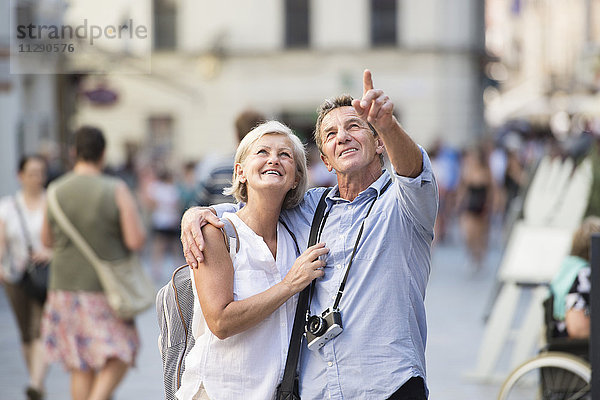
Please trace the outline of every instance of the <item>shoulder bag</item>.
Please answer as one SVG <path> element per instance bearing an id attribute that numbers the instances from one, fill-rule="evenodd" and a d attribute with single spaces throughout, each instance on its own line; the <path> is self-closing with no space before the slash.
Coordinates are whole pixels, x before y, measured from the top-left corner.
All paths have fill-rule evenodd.
<path id="1" fill-rule="evenodd" d="M 48 194 L 49 210 L 56 219 L 58 224 L 92 265 L 95 269 L 103 288 L 109 304 L 117 316 L 123 319 L 130 319 L 153 305 L 155 297 L 155 288 L 150 278 L 145 272 L 137 254 L 131 253 L 127 258 L 114 261 L 101 260 L 94 251 L 68 219 L 59 205 L 54 187 L 49 187 Z"/>
<path id="2" fill-rule="evenodd" d="M 27 228 L 25 218 L 20 206 L 19 206 L 16 196 L 13 199 L 21 227 L 26 243 L 28 254 L 27 264 L 22 278 L 20 284 L 23 289 L 28 296 L 43 304 L 46 300 L 48 283 L 49 267 L 50 261 L 40 262 L 35 262 L 33 259 L 33 247 L 30 234 Z"/>

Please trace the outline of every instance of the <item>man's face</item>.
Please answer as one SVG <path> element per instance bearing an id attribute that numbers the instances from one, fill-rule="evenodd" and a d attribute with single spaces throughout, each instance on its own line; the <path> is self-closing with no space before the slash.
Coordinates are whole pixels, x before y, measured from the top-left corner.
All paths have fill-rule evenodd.
<path id="1" fill-rule="evenodd" d="M 354 108 L 349 106 L 334 109 L 323 118 L 321 126 L 322 152 L 321 158 L 329 171 L 334 170 L 339 174 L 346 174 L 365 173 L 374 169 L 381 170 L 379 156 L 384 150 L 382 141 L 374 136 L 366 121 L 359 118 Z"/>

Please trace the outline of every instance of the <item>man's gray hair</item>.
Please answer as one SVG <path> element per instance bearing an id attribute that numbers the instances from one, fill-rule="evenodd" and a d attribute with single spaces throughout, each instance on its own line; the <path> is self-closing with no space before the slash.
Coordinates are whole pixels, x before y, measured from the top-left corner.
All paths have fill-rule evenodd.
<path id="1" fill-rule="evenodd" d="M 324 100 L 322 104 L 317 108 L 317 118 L 316 125 L 314 133 L 314 139 L 316 144 L 318 148 L 322 154 L 322 141 L 321 128 L 322 122 L 325 116 L 331 111 L 335 109 L 348 106 L 352 106 L 353 97 L 347 94 L 343 94 L 333 98 Z"/>
<path id="2" fill-rule="evenodd" d="M 333 98 L 324 100 L 317 109 L 317 119 L 314 134 L 313 132 L 313 137 L 319 151 L 324 155 L 322 148 L 323 145 L 321 127 L 324 117 L 330 112 L 335 109 L 348 106 L 352 107 L 352 102 L 354 99 L 351 95 L 343 94 Z M 378 134 L 372 125 L 366 122 L 376 138 Z M 383 153 L 379 155 L 381 166 L 384 167 L 384 158 Z"/>

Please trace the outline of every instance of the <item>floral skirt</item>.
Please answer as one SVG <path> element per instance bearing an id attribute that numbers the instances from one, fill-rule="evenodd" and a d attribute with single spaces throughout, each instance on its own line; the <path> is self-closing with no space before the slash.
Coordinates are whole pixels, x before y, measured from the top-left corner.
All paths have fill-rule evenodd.
<path id="1" fill-rule="evenodd" d="M 103 293 L 89 292 L 49 291 L 42 320 L 42 333 L 48 361 L 60 361 L 67 370 L 100 370 L 110 358 L 117 358 L 129 365 L 133 365 L 139 345 L 139 340 L 134 321 L 123 321 L 114 314 Z"/>

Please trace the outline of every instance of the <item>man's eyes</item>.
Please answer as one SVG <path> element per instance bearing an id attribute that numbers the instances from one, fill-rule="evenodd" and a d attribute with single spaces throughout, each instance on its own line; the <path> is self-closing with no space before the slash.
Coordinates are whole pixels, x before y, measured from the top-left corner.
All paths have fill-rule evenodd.
<path id="1" fill-rule="evenodd" d="M 363 128 L 360 124 L 356 123 L 351 123 L 346 129 L 346 130 L 351 131 L 355 131 L 359 130 Z M 337 132 L 335 131 L 331 131 L 326 133 L 326 138 L 329 139 L 337 134 Z"/>

